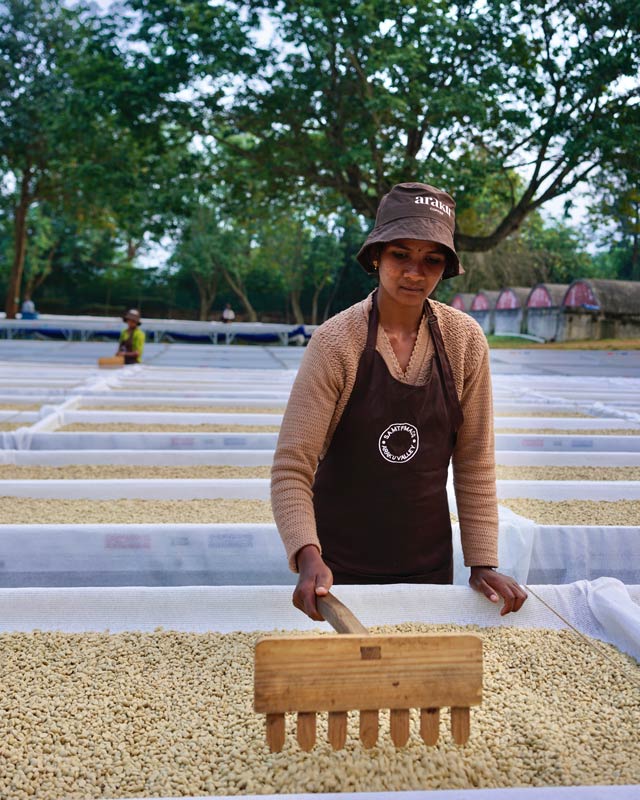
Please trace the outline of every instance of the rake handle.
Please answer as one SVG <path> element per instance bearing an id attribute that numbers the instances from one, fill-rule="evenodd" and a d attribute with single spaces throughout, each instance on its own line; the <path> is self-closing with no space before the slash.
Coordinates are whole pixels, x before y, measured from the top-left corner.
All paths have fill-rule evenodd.
<path id="1" fill-rule="evenodd" d="M 368 635 L 368 631 L 350 610 L 350 609 L 329 592 L 326 596 L 316 596 L 316 604 L 318 609 L 326 621 L 333 627 L 336 632 L 341 633 Z"/>

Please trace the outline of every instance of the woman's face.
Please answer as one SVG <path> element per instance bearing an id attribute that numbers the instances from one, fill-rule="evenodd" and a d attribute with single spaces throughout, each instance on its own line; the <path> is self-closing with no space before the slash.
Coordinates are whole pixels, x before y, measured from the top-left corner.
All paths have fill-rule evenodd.
<path id="1" fill-rule="evenodd" d="M 421 306 L 437 285 L 443 274 L 446 264 L 445 249 L 440 245 L 430 241 L 411 239 L 400 239 L 384 244 L 379 259 L 378 271 L 381 290 L 393 301 L 404 306 Z"/>

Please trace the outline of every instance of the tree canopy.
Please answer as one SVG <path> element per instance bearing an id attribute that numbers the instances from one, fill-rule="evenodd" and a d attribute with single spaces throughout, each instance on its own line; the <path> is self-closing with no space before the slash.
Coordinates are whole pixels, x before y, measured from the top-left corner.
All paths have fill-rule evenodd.
<path id="1" fill-rule="evenodd" d="M 248 4 L 266 11 L 273 24 L 277 44 L 256 77 L 239 87 L 232 104 L 209 115 L 210 133 L 232 160 L 237 132 L 252 136 L 253 147 L 244 153 L 272 191 L 288 195 L 305 189 L 337 191 L 358 212 L 372 219 L 381 195 L 398 181 L 420 180 L 450 189 L 463 212 L 489 181 L 506 201 L 502 217 L 474 234 L 458 228 L 455 241 L 461 250 L 487 251 L 516 230 L 530 213 L 588 179 L 597 166 L 616 153 L 620 129 L 640 123 L 638 100 L 640 65 L 640 10 L 629 0 L 601 2 L 566 0 L 455 2 L 384 0 L 280 0 Z M 513 185 L 513 174 L 523 177 L 522 186 Z"/>
<path id="2" fill-rule="evenodd" d="M 13 317 L 21 294 L 37 291 L 42 300 L 75 296 L 69 275 L 96 294 L 90 305 L 107 309 L 128 283 L 135 301 L 142 286 L 149 297 L 165 298 L 167 310 L 209 315 L 215 301 L 239 303 L 248 319 L 267 313 L 317 320 L 338 310 L 369 286 L 353 258 L 383 194 L 397 181 L 420 180 L 449 190 L 457 201 L 456 243 L 469 270 L 459 289 L 485 281 L 565 280 L 597 270 L 634 279 L 639 278 L 637 132 L 640 121 L 640 8 L 634 0 L 458 0 L 240 0 L 214 4 L 179 0 L 121 0 L 102 11 L 87 0 L 5 0 L 0 9 L 0 283 L 6 293 L 6 314 Z M 551 200 L 568 199 L 578 186 L 585 195 L 597 230 L 587 234 L 611 255 L 594 259 L 565 218 L 546 224 L 540 213 Z M 160 242 L 174 254 L 166 270 L 136 270 L 148 246 Z"/>

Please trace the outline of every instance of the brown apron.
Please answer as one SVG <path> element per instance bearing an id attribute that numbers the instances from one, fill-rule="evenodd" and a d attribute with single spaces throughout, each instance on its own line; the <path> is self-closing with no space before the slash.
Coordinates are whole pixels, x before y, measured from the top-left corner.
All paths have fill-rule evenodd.
<path id="1" fill-rule="evenodd" d="M 332 570 L 336 583 L 451 583 L 453 579 L 452 536 L 446 488 L 448 467 L 463 416 L 439 327 L 429 302 L 425 300 L 425 312 L 434 345 L 435 365 L 425 386 L 412 386 L 393 379 L 376 347 L 379 318 L 375 292 L 369 319 L 367 341 L 359 362 L 354 388 L 326 454 L 317 467 L 313 488 L 315 517 L 324 560 Z"/>

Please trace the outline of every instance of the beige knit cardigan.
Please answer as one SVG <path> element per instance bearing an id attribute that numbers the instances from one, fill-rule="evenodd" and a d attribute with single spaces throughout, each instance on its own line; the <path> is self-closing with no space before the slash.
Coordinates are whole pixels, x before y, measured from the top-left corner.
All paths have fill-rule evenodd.
<path id="1" fill-rule="evenodd" d="M 312 485 L 319 460 L 324 456 L 353 389 L 358 363 L 365 346 L 372 294 L 365 299 L 338 314 L 316 329 L 307 347 L 294 382 L 279 434 L 271 475 L 271 497 L 273 513 L 292 570 L 296 571 L 296 554 L 304 546 L 314 544 L 322 551 L 317 535 L 312 498 Z M 495 478 L 493 414 L 488 345 L 481 327 L 465 313 L 432 300 L 431 304 L 439 324 L 464 416 L 452 458 L 454 485 L 464 558 L 466 566 L 497 566 L 498 517 Z M 383 328 L 379 326 L 376 346 L 394 379 L 413 385 L 424 385 L 430 374 L 434 349 L 424 316 L 409 363 L 403 372 Z"/>

